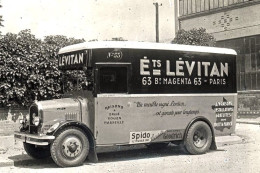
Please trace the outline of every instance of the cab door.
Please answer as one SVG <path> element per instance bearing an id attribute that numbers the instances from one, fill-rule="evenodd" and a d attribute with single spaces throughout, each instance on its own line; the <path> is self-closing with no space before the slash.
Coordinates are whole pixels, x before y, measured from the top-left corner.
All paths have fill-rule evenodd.
<path id="1" fill-rule="evenodd" d="M 96 141 L 97 145 L 103 145 L 124 144 L 128 143 L 129 133 L 129 128 L 125 121 L 128 115 L 128 101 L 130 84 L 131 64 L 129 63 L 114 63 L 116 64 L 98 63 L 96 70 L 96 90 L 97 96 L 95 100 L 96 107 L 95 108 L 95 133 Z"/>

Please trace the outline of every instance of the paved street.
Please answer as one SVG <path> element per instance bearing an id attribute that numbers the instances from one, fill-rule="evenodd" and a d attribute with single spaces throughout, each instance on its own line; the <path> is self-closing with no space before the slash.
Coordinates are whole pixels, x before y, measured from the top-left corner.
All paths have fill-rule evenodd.
<path id="1" fill-rule="evenodd" d="M 86 162 L 83 166 L 72 168 L 58 168 L 51 159 L 42 161 L 36 160 L 31 160 L 25 164 L 21 164 L 15 161 L 14 166 L 4 167 L 0 167 L 0 172 L 58 172 L 92 172 L 90 173 L 99 172 L 117 172 L 129 172 L 133 173 L 146 172 L 207 172 L 248 172 L 260 172 L 260 156 L 260 125 L 244 124 L 237 124 L 237 134 L 242 137 L 243 143 L 239 144 L 219 146 L 217 151 L 212 151 L 203 155 L 189 155 L 183 152 L 179 147 L 173 146 L 169 146 L 168 148 L 160 150 L 149 150 L 141 146 L 137 149 L 129 151 L 124 151 L 104 153 L 99 154 L 99 163 L 90 163 Z M 13 159 L 16 157 L 20 157 L 15 155 L 10 158 Z"/>

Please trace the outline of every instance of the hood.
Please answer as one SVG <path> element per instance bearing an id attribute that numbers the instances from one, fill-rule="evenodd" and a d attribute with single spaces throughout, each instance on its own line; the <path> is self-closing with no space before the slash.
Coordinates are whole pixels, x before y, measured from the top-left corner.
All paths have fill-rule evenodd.
<path id="1" fill-rule="evenodd" d="M 48 124 L 48 122 L 53 122 L 53 120 L 60 120 L 58 121 L 65 120 L 72 120 L 81 121 L 81 108 L 80 110 L 81 105 L 80 101 L 78 99 L 72 98 L 63 98 L 61 99 L 57 99 L 44 101 L 40 101 L 36 103 L 38 106 L 39 111 L 42 113 L 42 120 L 43 124 Z"/>

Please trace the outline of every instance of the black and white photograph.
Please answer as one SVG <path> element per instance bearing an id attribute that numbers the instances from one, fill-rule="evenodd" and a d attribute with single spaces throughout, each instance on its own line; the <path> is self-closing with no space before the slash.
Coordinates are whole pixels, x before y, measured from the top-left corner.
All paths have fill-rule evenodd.
<path id="1" fill-rule="evenodd" d="M 260 172 L 260 16 L 260 0 L 85 0 L 0 0 L 0 173 L 80 172 L 103 173 L 188 173 L 193 172 L 218 173 L 225 172 L 236 173 L 240 172 L 255 173 Z"/>

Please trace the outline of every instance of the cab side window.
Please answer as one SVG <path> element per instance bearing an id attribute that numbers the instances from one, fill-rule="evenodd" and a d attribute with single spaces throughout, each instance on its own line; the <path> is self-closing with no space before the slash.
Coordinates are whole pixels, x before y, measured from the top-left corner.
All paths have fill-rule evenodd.
<path id="1" fill-rule="evenodd" d="M 100 68 L 100 80 L 99 78 L 100 84 L 100 93 L 127 93 L 127 67 L 104 67 Z"/>

